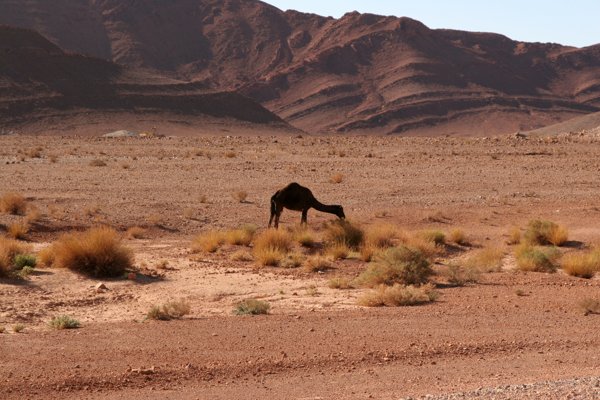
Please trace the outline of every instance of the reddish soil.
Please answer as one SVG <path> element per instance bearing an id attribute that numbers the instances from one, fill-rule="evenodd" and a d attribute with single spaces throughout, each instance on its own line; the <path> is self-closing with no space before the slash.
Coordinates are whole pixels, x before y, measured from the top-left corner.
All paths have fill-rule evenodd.
<path id="1" fill-rule="evenodd" d="M 600 297 L 600 280 L 575 278 L 560 270 L 553 274 L 516 272 L 513 246 L 505 244 L 510 227 L 523 226 L 532 218 L 548 218 L 569 228 L 570 241 L 560 252 L 578 252 L 600 241 L 600 213 L 597 202 L 598 138 L 590 135 L 532 139 L 501 138 L 423 138 L 248 136 L 190 136 L 159 139 L 108 139 L 47 136 L 0 136 L 0 188 L 22 193 L 43 214 L 27 237 L 36 251 L 62 234 L 103 222 L 123 231 L 134 224 L 147 228 L 146 239 L 124 241 L 134 252 L 139 273 L 136 280 L 104 280 L 109 290 L 99 293 L 94 290 L 97 280 L 84 278 L 66 270 L 38 269 L 27 281 L 0 280 L 0 324 L 7 332 L 0 334 L 0 395 L 6 399 L 39 398 L 338 398 L 342 399 L 395 398 L 467 391 L 479 388 L 594 376 L 598 375 L 598 315 L 584 315 L 578 306 L 582 299 Z M 367 289 L 331 290 L 327 282 L 335 276 L 354 277 L 368 266 L 353 255 L 324 273 L 272 267 L 257 269 L 253 261 L 230 261 L 241 246 L 226 246 L 215 254 L 191 254 L 191 237 L 203 231 L 236 227 L 243 222 L 266 226 L 271 193 L 292 180 L 307 185 L 322 202 L 343 204 L 347 217 L 364 226 L 388 222 L 410 232 L 431 227 L 447 232 L 459 226 L 467 233 L 471 246 L 451 246 L 435 259 L 433 279 L 441 295 L 435 302 L 417 307 L 369 308 L 358 306 L 356 301 Z M 478 282 L 461 287 L 447 287 L 444 276 L 447 266 L 486 246 L 500 246 L 506 253 L 501 272 L 483 273 Z M 191 305 L 191 314 L 178 321 L 164 322 L 144 320 L 150 306 L 181 297 Z M 264 299 L 272 305 L 271 316 L 243 317 L 231 314 L 235 303 L 248 297 Z M 83 323 L 78 330 L 53 331 L 46 325 L 51 316 L 69 314 Z M 331 216 L 311 210 L 307 221 L 318 236 Z M 282 228 L 297 225 L 301 214 L 285 211 L 281 219 Z M 0 230 L 25 217 L 0 214 Z M 231 193 L 248 191 L 247 202 L 239 203 Z M 334 173 L 344 174 L 340 184 L 329 182 Z M 94 158 L 107 162 L 103 168 L 89 165 Z M 26 329 L 14 334 L 12 327 L 20 322 Z"/>
<path id="2" fill-rule="evenodd" d="M 472 135 L 506 133 L 537 128 L 600 110 L 600 45 L 579 49 L 556 44 L 517 42 L 498 34 L 429 29 L 419 22 L 408 18 L 387 17 L 353 12 L 336 19 L 290 11 L 284 12 L 258 0 L 184 0 L 149 4 L 124 0 L 32 1 L 8 0 L 4 2 L 0 23 L 33 29 L 40 32 L 62 48 L 136 68 L 149 68 L 159 75 L 200 82 L 215 90 L 236 90 L 251 97 L 294 126 L 309 132 L 350 132 L 440 135 Z M 186 107 L 169 97 L 177 107 Z"/>

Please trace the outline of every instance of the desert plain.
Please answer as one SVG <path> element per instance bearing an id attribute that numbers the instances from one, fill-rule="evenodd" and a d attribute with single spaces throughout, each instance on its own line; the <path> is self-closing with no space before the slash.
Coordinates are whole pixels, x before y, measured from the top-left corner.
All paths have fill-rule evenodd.
<path id="1" fill-rule="evenodd" d="M 0 135 L 0 191 L 20 193 L 37 215 L 24 239 L 36 253 L 64 234 L 106 225 L 115 229 L 134 256 L 134 273 L 120 278 L 94 279 L 63 269 L 38 267 L 25 279 L 0 279 L 0 374 L 0 393 L 3 399 L 164 398 L 198 399 L 267 398 L 312 399 L 487 398 L 591 398 L 600 396 L 599 316 L 581 311 L 582 301 L 600 298 L 599 277 L 585 279 L 568 275 L 560 267 L 553 273 L 519 271 L 510 232 L 523 231 L 531 219 L 551 220 L 568 229 L 568 241 L 557 250 L 562 254 L 584 252 L 600 243 L 600 205 L 598 201 L 600 138 L 593 134 L 528 137 L 514 136 L 417 138 L 245 131 L 237 126 L 224 126 L 213 134 L 136 138 L 103 138 L 98 135 Z M 408 234 L 434 229 L 445 233 L 447 240 L 431 258 L 434 274 L 430 278 L 439 296 L 432 302 L 416 306 L 365 307 L 358 300 L 371 288 L 332 288 L 332 279 L 353 280 L 369 267 L 356 251 L 330 263 L 329 268 L 314 273 L 302 267 L 260 266 L 252 257 L 252 246 L 223 245 L 215 252 L 192 251 L 192 242 L 197 235 L 253 224 L 259 233 L 267 229 L 271 194 L 292 181 L 308 186 L 322 203 L 343 205 L 348 220 L 365 230 L 375 226 L 393 226 Z M 461 285 L 448 284 L 448 269 L 487 247 L 501 250 L 501 266 Z M 191 309 L 187 315 L 167 322 L 146 317 L 150 308 L 170 300 L 184 300 Z M 320 236 L 335 216 L 311 210 L 307 222 L 317 241 L 313 249 L 296 246 L 302 257 L 321 250 Z M 268 315 L 234 315 L 235 304 L 250 298 L 269 302 Z M 56 315 L 70 315 L 82 324 L 78 329 L 53 330 L 47 324 Z M 279 230 L 297 229 L 301 213 L 285 210 Z M 0 232 L 27 216 L 0 214 Z M 463 244 L 450 244 L 450 233 L 459 229 L 465 235 Z M 126 235 L 130 227 L 141 227 L 140 239 Z M 241 251 L 251 255 L 240 262 L 233 255 Z"/>

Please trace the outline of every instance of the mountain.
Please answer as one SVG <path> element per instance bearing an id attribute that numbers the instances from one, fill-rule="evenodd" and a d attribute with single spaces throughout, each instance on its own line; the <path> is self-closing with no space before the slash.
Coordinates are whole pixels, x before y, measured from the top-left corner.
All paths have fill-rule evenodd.
<path id="1" fill-rule="evenodd" d="M 431 29 L 411 18 L 349 13 L 338 19 L 279 9 L 256 0 L 179 0 L 175 1 L 131 0 L 1 0 L 0 23 L 34 29 L 62 48 L 132 67 L 149 69 L 162 76 L 195 82 L 215 90 L 237 91 L 251 97 L 288 122 L 306 131 L 432 134 L 490 134 L 532 129 L 600 110 L 600 45 L 580 49 L 548 43 L 523 43 L 497 34 Z"/>
<path id="2" fill-rule="evenodd" d="M 0 122 L 5 125 L 27 124 L 37 120 L 72 118 L 79 115 L 92 120 L 95 114 L 101 114 L 113 120 L 115 115 L 122 114 L 137 115 L 141 118 L 148 114 L 183 115 L 198 118 L 226 119 L 247 123 L 286 125 L 281 119 L 257 103 L 239 93 L 216 91 L 200 83 L 188 83 L 128 67 L 118 65 L 112 62 L 78 54 L 68 54 L 35 31 L 19 28 L 0 26 L 0 116 Z"/>

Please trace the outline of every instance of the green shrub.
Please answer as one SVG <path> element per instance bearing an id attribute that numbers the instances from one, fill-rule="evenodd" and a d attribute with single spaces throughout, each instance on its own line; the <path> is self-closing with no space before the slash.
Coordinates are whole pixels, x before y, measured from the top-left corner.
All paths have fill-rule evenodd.
<path id="1" fill-rule="evenodd" d="M 64 329 L 73 329 L 81 327 L 79 321 L 67 315 L 63 315 L 59 316 L 54 316 L 49 322 L 49 326 L 55 329 L 61 330 Z"/>
<path id="2" fill-rule="evenodd" d="M 528 224 L 527 228 L 523 236 L 526 243 L 530 245 L 552 245 L 559 246 L 565 243 L 568 239 L 568 232 L 565 228 L 553 222 L 544 220 L 531 220 Z"/>
<path id="3" fill-rule="evenodd" d="M 15 256 L 14 261 L 15 268 L 20 270 L 24 268 L 25 267 L 29 267 L 33 268 L 37 265 L 36 256 L 31 254 L 19 254 Z"/>
<path id="4" fill-rule="evenodd" d="M 416 249 L 404 246 L 397 246 L 399 247 L 390 248 L 379 254 L 375 257 L 375 261 L 371 263 L 367 269 L 357 279 L 357 283 L 362 286 L 373 287 L 383 284 L 386 285 L 392 285 L 398 283 L 406 285 L 417 285 L 425 283 L 433 272 L 430 263 L 420 251 Z"/>
<path id="5" fill-rule="evenodd" d="M 238 303 L 233 312 L 237 315 L 253 315 L 268 314 L 270 308 L 270 304 L 264 301 L 253 299 L 247 299 Z"/>
<path id="6" fill-rule="evenodd" d="M 556 249 L 549 248 L 526 246 L 526 245 L 519 248 L 516 253 L 516 260 L 518 269 L 523 271 L 544 272 L 555 272 L 557 268 L 555 261 L 558 258 L 559 254 Z"/>

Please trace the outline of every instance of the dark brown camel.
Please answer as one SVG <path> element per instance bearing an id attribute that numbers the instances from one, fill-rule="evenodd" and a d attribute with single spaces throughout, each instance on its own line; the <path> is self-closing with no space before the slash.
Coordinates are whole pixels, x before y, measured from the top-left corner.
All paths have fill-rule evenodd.
<path id="1" fill-rule="evenodd" d="M 307 213 L 310 207 L 322 212 L 334 214 L 341 219 L 345 219 L 345 215 L 341 205 L 326 205 L 319 202 L 308 188 L 302 186 L 294 182 L 279 190 L 271 197 L 271 214 L 269 222 L 269 228 L 274 220 L 274 227 L 278 229 L 279 219 L 284 208 L 302 212 L 301 224 L 307 224 Z"/>

